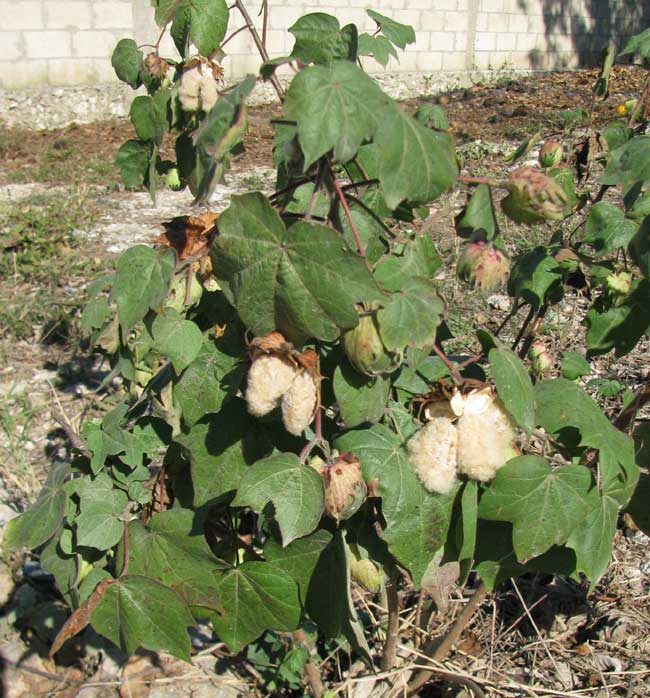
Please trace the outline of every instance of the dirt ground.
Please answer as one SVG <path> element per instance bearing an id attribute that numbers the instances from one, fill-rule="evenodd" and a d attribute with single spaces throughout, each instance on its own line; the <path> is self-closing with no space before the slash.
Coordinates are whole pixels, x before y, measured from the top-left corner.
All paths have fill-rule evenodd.
<path id="1" fill-rule="evenodd" d="M 0 128 L 0 251 L 7 261 L 0 276 L 0 428 L 0 519 L 4 521 L 34 498 L 43 474 L 53 461 L 69 457 L 70 445 L 53 415 L 65 414 L 74 426 L 90 414 L 101 413 L 112 399 L 110 392 L 98 390 L 108 370 L 98 357 L 90 357 L 77 329 L 83 289 L 92 278 L 110 267 L 116 255 L 132 243 L 154 241 L 162 221 L 187 212 L 192 199 L 187 192 L 160 194 L 157 208 L 152 206 L 146 194 L 123 192 L 113 160 L 118 147 L 133 134 L 127 119 L 42 131 Z M 614 562 L 594 593 L 588 596 L 583 584 L 542 575 L 517 580 L 487 598 L 445 666 L 446 677 L 421 691 L 421 696 L 540 696 L 641 697 L 650 695 L 650 538 L 622 523 L 617 535 Z M 580 107 L 595 114 L 596 123 L 612 119 L 616 105 L 640 92 L 641 72 L 624 67 L 614 69 L 609 102 L 593 102 L 591 90 L 596 71 L 561 73 L 481 85 L 407 102 L 406 108 L 414 110 L 420 102 L 439 103 L 446 110 L 467 174 L 501 174 L 510 168 L 503 156 L 538 129 L 547 137 L 562 129 L 558 111 Z M 4 681 L 16 683 L 5 695 L 126 696 L 216 696 L 255 695 L 256 668 L 224 657 L 223 648 L 209 640 L 196 640 L 196 665 L 191 673 L 166 659 L 158 665 L 145 657 L 125 673 L 145 676 L 149 683 L 123 688 L 124 671 L 105 649 L 67 658 L 67 666 L 57 666 L 38 658 L 51 633 L 34 622 L 18 634 L 8 619 L 0 619 L 1 653 L 8 668 L 31 646 L 29 671 L 8 671 Z M 210 207 L 224 208 L 233 192 L 274 186 L 271 165 L 273 128 L 268 119 L 280 116 L 279 108 L 252 109 L 245 154 L 235 159 L 227 187 L 219 186 Z M 507 296 L 498 294 L 486 299 L 459 286 L 451 269 L 442 280 L 448 301 L 459 317 L 449 319 L 459 345 L 468 344 L 475 327 L 500 323 L 510 309 Z M 585 331 L 579 323 L 589 302 L 578 289 L 552 310 L 546 321 L 557 342 L 550 348 L 556 355 L 575 346 Z M 647 378 L 647 340 L 620 362 L 606 356 L 594 361 L 594 376 L 634 387 Z M 452 220 L 466 200 L 463 191 L 441 198 L 431 207 L 434 235 L 443 257 L 451 259 L 457 244 Z M 413 618 L 414 600 L 405 593 L 401 652 L 405 662 L 419 659 L 408 630 Z M 466 599 L 465 590 L 451 591 L 451 616 L 432 616 L 431 629 L 442 632 Z M 337 695 L 361 696 L 359 676 L 339 678 Z M 10 586 L 0 604 L 14 592 L 10 583 L 32 578 L 15 568 L 4 582 Z M 375 597 L 365 596 L 361 604 L 381 615 Z M 523 232 L 511 230 L 508 244 L 517 245 Z M 614 397 L 607 406 L 614 412 L 620 405 Z M 36 251 L 32 257 L 24 251 L 29 243 Z M 223 672 L 224 660 L 234 673 Z"/>

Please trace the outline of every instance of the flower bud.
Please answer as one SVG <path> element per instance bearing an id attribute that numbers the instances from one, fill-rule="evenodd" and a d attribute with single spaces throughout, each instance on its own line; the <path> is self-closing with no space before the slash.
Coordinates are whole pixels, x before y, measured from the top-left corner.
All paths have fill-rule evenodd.
<path id="1" fill-rule="evenodd" d="M 531 224 L 551 220 L 561 220 L 564 216 L 564 211 L 567 200 L 567 196 L 561 185 L 556 181 L 532 167 L 523 167 L 511 173 L 504 185 L 510 193 L 501 202 L 502 209 L 514 222 Z"/>
<path id="2" fill-rule="evenodd" d="M 547 348 L 543 341 L 534 341 L 529 349 L 528 353 L 529 359 L 534 359 L 547 351 Z"/>
<path id="3" fill-rule="evenodd" d="M 255 358 L 249 371 L 247 388 L 245 396 L 249 413 L 259 417 L 267 414 L 279 405 L 283 396 L 292 384 L 296 371 L 293 365 L 286 359 L 280 356 L 263 354 Z"/>
<path id="4" fill-rule="evenodd" d="M 531 365 L 533 373 L 537 376 L 543 376 L 551 370 L 553 366 L 553 359 L 551 355 L 547 350 L 546 345 L 540 341 L 536 341 L 531 346 L 528 352 L 528 356 L 531 360 Z"/>
<path id="5" fill-rule="evenodd" d="M 392 373 L 401 365 L 403 358 L 403 352 L 394 353 L 387 350 L 383 343 L 377 327 L 375 315 L 371 314 L 361 317 L 357 326 L 343 334 L 341 341 L 344 352 L 354 368 L 361 373 L 370 376 L 384 375 Z"/>
<path id="6" fill-rule="evenodd" d="M 458 436 L 456 428 L 450 418 L 438 417 L 433 419 L 412 436 L 407 445 L 409 461 L 413 467 L 418 478 L 428 491 L 443 494 L 450 493 L 457 481 L 456 473 L 457 465 L 457 448 Z"/>
<path id="7" fill-rule="evenodd" d="M 560 142 L 553 140 L 547 140 L 542 146 L 539 153 L 539 159 L 540 165 L 544 168 L 549 168 L 559 164 L 562 160 L 564 156 L 563 147 Z"/>
<path id="8" fill-rule="evenodd" d="M 333 465 L 326 465 L 320 470 L 324 485 L 325 503 L 325 509 L 328 514 L 337 521 L 348 519 L 359 509 L 365 500 L 368 492 L 367 486 L 363 478 L 361 465 L 354 454 L 343 451 Z"/>
<path id="9" fill-rule="evenodd" d="M 480 241 L 466 243 L 457 263 L 457 274 L 460 279 L 479 289 L 482 293 L 491 293 L 500 287 L 506 280 L 510 266 L 509 259 L 491 243 Z"/>
<path id="10" fill-rule="evenodd" d="M 283 395 L 281 403 L 283 423 L 287 431 L 298 437 L 313 420 L 317 401 L 317 386 L 312 376 L 305 369 L 295 375 L 289 387 Z"/>

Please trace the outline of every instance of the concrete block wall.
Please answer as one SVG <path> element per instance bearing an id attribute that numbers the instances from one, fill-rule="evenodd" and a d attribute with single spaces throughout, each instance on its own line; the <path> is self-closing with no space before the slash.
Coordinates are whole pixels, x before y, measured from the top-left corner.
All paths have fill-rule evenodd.
<path id="1" fill-rule="evenodd" d="M 435 0 L 324 0 L 324 4 L 292 0 L 269 0 L 270 16 L 267 38 L 269 53 L 273 56 L 286 55 L 290 50 L 294 39 L 285 31 L 300 15 L 319 10 L 337 16 L 342 23 L 355 22 L 361 30 L 374 30 L 375 24 L 364 12 L 370 6 L 393 19 L 415 26 L 417 42 L 400 53 L 400 62 L 391 60 L 385 72 L 432 73 L 495 69 L 502 67 L 542 69 L 593 64 L 602 47 L 611 37 L 621 42 L 628 36 L 650 26 L 650 0 Z M 149 0 L 0 0 L 0 87 L 7 89 L 30 87 L 92 85 L 116 82 L 110 62 L 113 47 L 119 38 L 130 35 L 140 43 L 153 43 L 158 33 Z M 260 61 L 250 36 L 243 31 L 228 43 L 224 66 L 227 77 L 238 77 L 258 69 Z M 253 20 L 259 26 L 260 0 L 251 0 L 246 5 Z M 233 10 L 228 33 L 243 25 L 241 18 Z M 176 56 L 170 40 L 162 44 L 165 55 Z M 384 72 L 373 60 L 366 60 L 366 66 L 374 72 Z"/>

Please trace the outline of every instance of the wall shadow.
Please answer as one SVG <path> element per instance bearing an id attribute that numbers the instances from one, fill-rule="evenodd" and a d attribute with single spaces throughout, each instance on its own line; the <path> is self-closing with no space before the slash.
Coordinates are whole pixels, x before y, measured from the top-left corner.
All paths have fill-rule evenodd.
<path id="1" fill-rule="evenodd" d="M 555 64 L 561 63 L 567 49 L 560 51 L 557 36 L 570 37 L 581 68 L 599 64 L 602 50 L 611 38 L 616 44 L 619 51 L 623 48 L 629 37 L 650 27 L 650 0 L 518 0 L 519 8 L 527 12 L 537 12 L 540 5 L 544 18 L 546 50 L 545 55 L 538 50 L 531 51 L 529 56 L 532 67 L 542 67 L 544 58 Z"/>

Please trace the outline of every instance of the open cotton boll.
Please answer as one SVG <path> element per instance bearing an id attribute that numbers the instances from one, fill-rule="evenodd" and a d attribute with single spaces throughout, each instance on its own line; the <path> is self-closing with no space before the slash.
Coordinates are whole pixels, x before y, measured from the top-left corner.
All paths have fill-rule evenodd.
<path id="1" fill-rule="evenodd" d="M 458 464 L 458 471 L 471 479 L 486 482 L 493 479 L 499 469 L 516 454 L 513 444 L 515 432 L 512 422 L 500 402 L 496 400 L 481 412 L 465 413 L 457 422 L 458 442 L 457 454 Z"/>
<path id="2" fill-rule="evenodd" d="M 217 83 L 211 72 L 206 72 L 201 77 L 199 85 L 199 91 L 202 111 L 209 112 L 215 105 L 218 97 Z"/>
<path id="3" fill-rule="evenodd" d="M 183 111 L 197 111 L 199 107 L 199 98 L 202 76 L 198 66 L 182 73 L 178 94 Z"/>
<path id="4" fill-rule="evenodd" d="M 262 416 L 267 414 L 280 404 L 283 395 L 290 387 L 295 375 L 295 370 L 292 364 L 274 355 L 261 355 L 253 362 L 249 371 L 246 395 L 246 400 L 249 413 L 255 416 Z"/>
<path id="5" fill-rule="evenodd" d="M 457 481 L 456 471 L 458 434 L 456 428 L 450 419 L 445 417 L 438 417 L 431 420 L 410 439 L 407 445 L 409 460 L 422 484 L 428 491 L 443 494 L 450 493 Z"/>
<path id="6" fill-rule="evenodd" d="M 307 371 L 302 371 L 295 376 L 289 388 L 282 397 L 282 413 L 284 426 L 289 433 L 299 436 L 312 421 L 316 404 L 317 392 L 316 384 Z"/>

